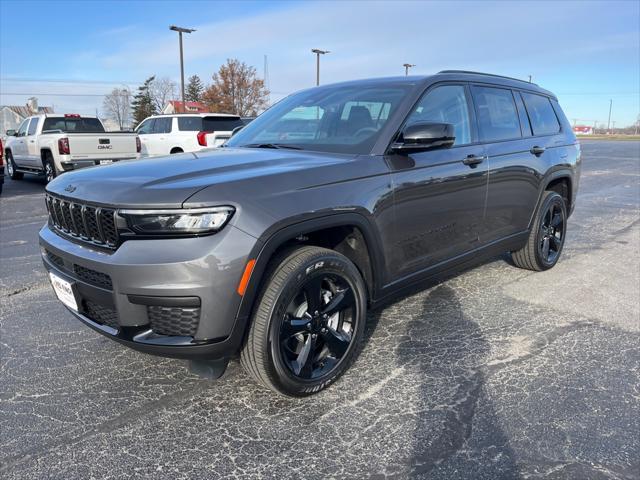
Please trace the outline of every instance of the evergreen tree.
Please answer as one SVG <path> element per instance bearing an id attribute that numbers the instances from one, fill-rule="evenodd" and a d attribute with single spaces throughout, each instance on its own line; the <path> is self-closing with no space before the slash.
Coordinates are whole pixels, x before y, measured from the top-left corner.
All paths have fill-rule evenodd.
<path id="1" fill-rule="evenodd" d="M 155 79 L 155 75 L 146 79 L 144 83 L 138 89 L 136 94 L 135 94 L 131 103 L 133 120 L 133 126 L 135 127 L 146 118 L 157 113 L 151 94 L 151 86 Z"/>
<path id="2" fill-rule="evenodd" d="M 202 96 L 204 92 L 204 86 L 201 80 L 198 75 L 194 75 L 188 78 L 188 82 L 185 93 L 185 100 L 188 101 L 198 102 L 202 101 Z"/>

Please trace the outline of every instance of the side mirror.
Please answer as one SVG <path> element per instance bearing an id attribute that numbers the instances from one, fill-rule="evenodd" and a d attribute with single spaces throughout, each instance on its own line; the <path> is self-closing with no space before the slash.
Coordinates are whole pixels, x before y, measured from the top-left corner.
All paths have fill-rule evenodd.
<path id="1" fill-rule="evenodd" d="M 16 136 L 16 131 L 14 129 L 10 129 L 6 131 L 6 135 L 9 136 Z"/>
<path id="2" fill-rule="evenodd" d="M 231 138 L 232 137 L 242 129 L 244 128 L 244 125 L 240 126 L 238 126 L 233 129 L 231 134 Z"/>
<path id="3" fill-rule="evenodd" d="M 438 148 L 449 148 L 455 143 L 455 130 L 454 125 L 446 123 L 415 123 L 406 126 L 402 132 L 397 142 L 391 145 L 392 150 L 398 152 L 415 152 Z"/>

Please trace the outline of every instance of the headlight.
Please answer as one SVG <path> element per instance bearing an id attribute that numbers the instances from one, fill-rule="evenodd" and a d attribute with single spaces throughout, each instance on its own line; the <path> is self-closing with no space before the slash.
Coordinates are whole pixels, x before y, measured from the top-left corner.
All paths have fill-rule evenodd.
<path id="1" fill-rule="evenodd" d="M 234 208 L 229 206 L 192 209 L 140 210 L 121 210 L 117 213 L 126 220 L 128 228 L 137 234 L 150 235 L 158 235 L 203 234 L 216 232 L 224 226 L 234 213 Z"/>

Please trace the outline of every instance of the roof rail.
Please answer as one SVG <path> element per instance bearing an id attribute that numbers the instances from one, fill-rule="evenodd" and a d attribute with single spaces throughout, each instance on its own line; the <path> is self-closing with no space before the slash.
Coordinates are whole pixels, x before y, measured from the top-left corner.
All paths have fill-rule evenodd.
<path id="1" fill-rule="evenodd" d="M 462 70 L 443 70 L 438 72 L 439 74 L 450 73 L 474 74 L 494 77 L 508 79 L 517 81 L 529 84 L 536 85 L 538 84 L 532 82 L 528 82 L 528 81 L 512 77 L 500 75 L 481 72 Z"/>

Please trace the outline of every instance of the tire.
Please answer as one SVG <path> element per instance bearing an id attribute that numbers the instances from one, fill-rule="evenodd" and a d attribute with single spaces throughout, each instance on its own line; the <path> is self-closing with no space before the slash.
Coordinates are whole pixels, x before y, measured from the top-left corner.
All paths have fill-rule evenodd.
<path id="1" fill-rule="evenodd" d="M 6 153 L 7 169 L 7 173 L 12 180 L 19 180 L 23 179 L 24 174 L 17 171 L 16 167 L 11 151 L 7 151 Z"/>
<path id="2" fill-rule="evenodd" d="M 351 365 L 361 348 L 366 320 L 366 288 L 360 272 L 348 258 L 334 251 L 317 247 L 301 247 L 276 258 L 267 270 L 266 280 L 253 313 L 247 338 L 240 355 L 241 364 L 246 372 L 259 383 L 282 395 L 300 397 L 317 393 L 335 382 Z M 317 290 L 317 295 L 309 295 Z"/>
<path id="3" fill-rule="evenodd" d="M 514 264 L 521 268 L 536 271 L 543 271 L 552 268 L 559 260 L 566 236 L 567 216 L 566 204 L 562 196 L 553 191 L 546 191 L 535 217 L 526 245 L 521 249 L 511 253 Z"/>
<path id="4" fill-rule="evenodd" d="M 42 161 L 44 170 L 45 180 L 47 184 L 57 177 L 57 173 L 54 161 L 50 153 L 46 153 L 44 158 Z"/>

